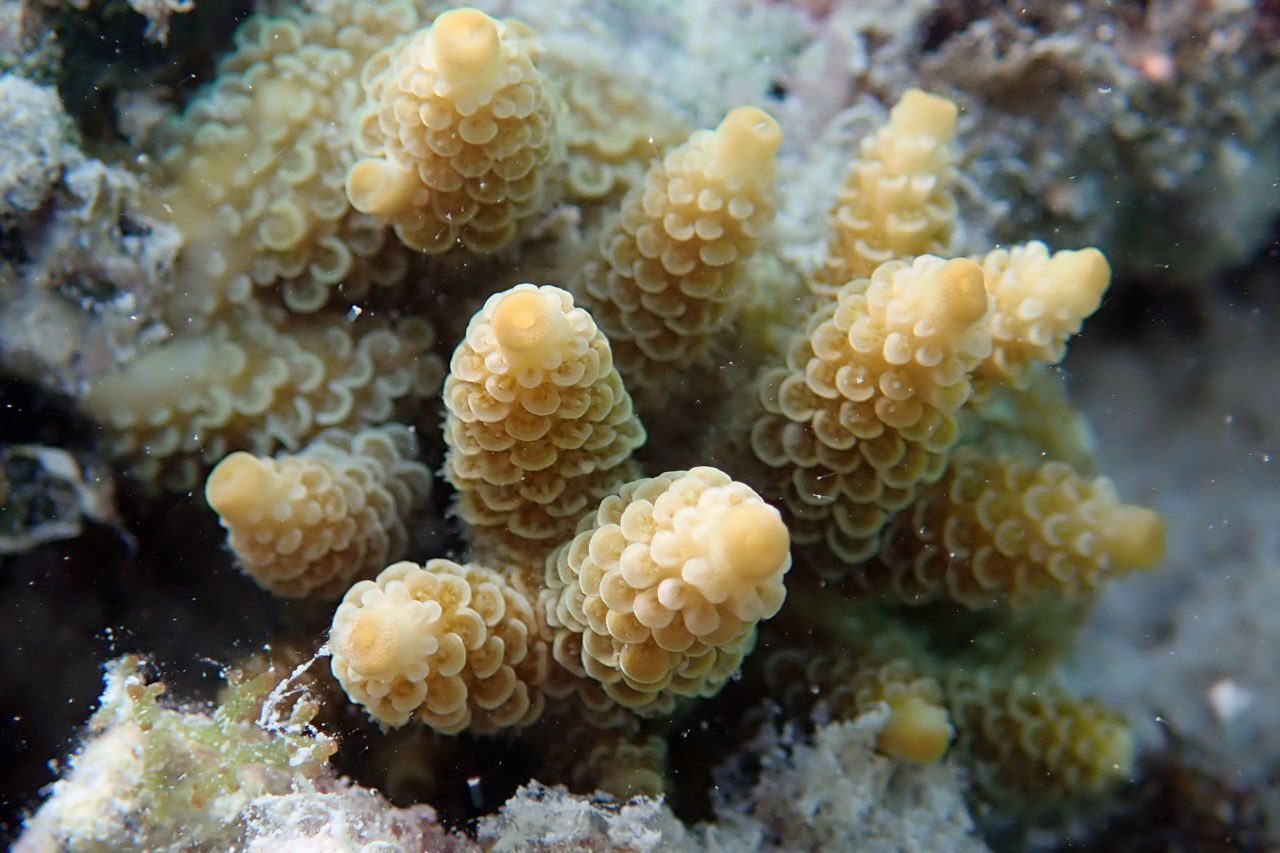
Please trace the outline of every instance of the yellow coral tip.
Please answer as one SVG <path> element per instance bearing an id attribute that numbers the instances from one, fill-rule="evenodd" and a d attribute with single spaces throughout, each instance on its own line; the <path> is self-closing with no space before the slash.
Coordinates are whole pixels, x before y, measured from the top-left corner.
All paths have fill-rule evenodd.
<path id="1" fill-rule="evenodd" d="M 544 350 L 555 343 L 557 328 L 556 319 L 549 311 L 546 303 L 537 289 L 517 289 L 503 296 L 493 311 L 491 323 L 496 342 L 508 354 L 527 355 Z"/>
<path id="2" fill-rule="evenodd" d="M 345 186 L 347 195 L 353 207 L 360 212 L 377 216 L 390 216 L 403 212 L 409 207 L 416 181 L 412 173 L 387 160 L 367 157 L 355 163 L 348 172 Z"/>
<path id="3" fill-rule="evenodd" d="M 944 708 L 915 695 L 908 695 L 890 702 L 891 717 L 877 737 L 877 747 L 886 754 L 902 760 L 924 763 L 936 761 L 945 753 L 951 741 L 954 731 L 947 712 Z"/>
<path id="4" fill-rule="evenodd" d="M 762 110 L 748 106 L 740 106 L 730 111 L 716 130 L 717 146 L 717 155 L 726 169 L 745 178 L 765 167 L 777 153 L 782 141 L 782 131 L 776 120 Z"/>
<path id="5" fill-rule="evenodd" d="M 260 505 L 270 481 L 268 473 L 260 460 L 246 452 L 238 451 L 230 454 L 215 466 L 206 479 L 205 497 L 208 504 L 214 511 L 225 518 L 239 514 L 249 507 Z"/>
<path id="6" fill-rule="evenodd" d="M 1072 306 L 1072 313 L 1081 317 L 1089 315 L 1096 310 L 1110 283 L 1111 273 L 1109 265 L 1103 253 L 1095 248 L 1091 247 L 1076 251 L 1062 251 L 1055 254 L 1051 262 L 1057 269 L 1058 280 L 1063 283 L 1062 291 Z"/>
<path id="7" fill-rule="evenodd" d="M 1147 569 L 1157 564 L 1164 557 L 1165 537 L 1163 521 L 1158 512 L 1148 508 L 1130 505 L 1125 505 L 1115 509 L 1105 523 L 1104 535 L 1107 551 L 1118 568 L 1133 570 Z"/>
<path id="8" fill-rule="evenodd" d="M 922 90 L 913 88 L 906 91 L 891 111 L 890 120 L 893 127 L 903 133 L 924 134 L 941 138 L 948 138 L 952 136 L 958 113 L 958 107 L 954 102 L 944 97 L 928 93 Z"/>
<path id="9" fill-rule="evenodd" d="M 711 559 L 715 567 L 736 579 L 739 584 L 753 584 L 774 574 L 784 565 L 789 553 L 789 533 L 777 510 L 765 504 L 742 504 L 732 508 L 725 515 L 712 545 Z"/>
<path id="10" fill-rule="evenodd" d="M 459 8 L 440 15 L 430 28 L 430 43 L 439 71 L 455 82 L 462 82 L 469 78 L 488 77 L 501 67 L 501 55 L 500 36 L 497 24 L 490 16 L 474 8 Z"/>

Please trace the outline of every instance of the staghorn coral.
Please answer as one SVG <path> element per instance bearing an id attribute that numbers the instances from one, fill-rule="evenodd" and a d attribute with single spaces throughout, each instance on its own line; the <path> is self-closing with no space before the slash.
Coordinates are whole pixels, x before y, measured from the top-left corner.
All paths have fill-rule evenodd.
<path id="1" fill-rule="evenodd" d="M 954 446 L 1004 442 L 1009 453 L 1072 443 L 1043 425 L 1022 427 L 1017 408 L 1035 406 L 1036 379 L 1088 311 L 1078 303 L 1045 326 L 1000 325 L 995 318 L 1037 319 L 1019 289 L 1048 279 L 985 274 L 979 261 L 923 254 L 948 250 L 951 104 L 917 93 L 896 112 L 902 138 L 913 137 L 912 110 L 927 104 L 926 134 L 902 144 L 921 160 L 885 187 L 906 185 L 915 220 L 887 218 L 891 258 L 840 286 L 838 299 L 793 301 L 817 266 L 797 262 L 795 231 L 779 230 L 779 245 L 756 240 L 736 273 L 755 314 L 735 339 L 725 313 L 713 325 L 740 382 L 725 390 L 729 413 L 654 408 L 658 454 L 682 457 L 674 473 L 646 481 L 633 454 L 646 437 L 614 364 L 607 334 L 558 287 L 523 284 L 487 298 L 455 351 L 445 395 L 445 472 L 462 526 L 431 534 L 478 563 L 398 563 L 350 590 L 331 622 L 332 669 L 347 694 L 385 727 L 417 717 L 442 733 L 514 731 L 535 721 L 545 696 L 557 705 L 548 725 L 499 742 L 514 749 L 476 777 L 518 775 L 516 752 L 556 740 L 561 724 L 602 732 L 574 785 L 672 789 L 672 797 L 691 794 L 680 771 L 664 774 L 656 758 L 669 743 L 707 727 L 734 732 L 770 695 L 752 669 L 735 680 L 761 619 L 779 615 L 788 629 L 770 633 L 779 648 L 813 658 L 825 647 L 844 685 L 821 684 L 821 692 L 841 698 L 862 757 L 877 743 L 882 781 L 899 760 L 936 760 L 951 735 L 978 744 L 982 719 L 942 707 L 944 675 L 973 662 L 961 649 L 982 648 L 985 663 L 1025 662 L 1002 636 L 1001 611 L 895 610 L 862 620 L 872 608 L 838 585 L 821 587 L 814 575 L 839 574 L 880 549 L 881 526 L 909 514 L 953 461 Z M 335 280 L 321 284 L 274 269 L 275 249 L 249 240 L 234 262 L 263 272 L 228 285 L 218 254 L 236 246 L 226 232 L 184 217 L 183 287 L 203 302 L 191 328 L 125 366 L 87 400 L 143 481 L 209 462 L 233 448 L 295 450 L 333 419 L 349 431 L 403 417 L 430 435 L 413 402 L 434 392 L 429 318 L 450 337 L 477 302 L 514 281 L 574 281 L 583 260 L 626 214 L 624 196 L 649 153 L 632 124 L 620 121 L 616 156 L 600 138 L 612 119 L 559 115 L 560 105 L 595 110 L 602 101 L 559 93 L 601 73 L 576 57 L 541 60 L 524 25 L 457 9 L 414 37 L 409 32 L 431 18 L 422 8 L 385 4 L 383 19 L 360 3 L 339 10 L 317 0 L 284 16 L 252 18 L 234 56 L 255 72 L 224 69 L 235 109 L 261 109 L 298 90 L 298 63 L 321 48 L 375 58 L 363 65 L 369 92 L 417 93 L 423 80 L 391 70 L 436 34 L 477 34 L 480 52 L 452 42 L 438 50 L 485 66 L 492 42 L 519 55 L 513 75 L 537 91 L 538 129 L 562 128 L 570 164 L 567 183 L 550 153 L 535 196 L 569 201 L 537 223 L 532 213 L 475 239 L 505 241 L 503 252 L 391 263 L 387 284 L 413 279 L 415 286 L 342 305 L 361 292 L 361 263 L 408 254 L 345 198 L 346 189 L 400 192 L 379 182 L 391 165 L 358 166 L 353 153 L 364 145 L 329 98 L 316 101 L 333 155 L 305 184 L 344 190 L 338 229 L 360 222 L 382 241 Z M 236 223 L 262 200 L 291 202 L 276 161 L 234 164 L 236 189 L 216 213 Z M 219 181 L 202 186 L 179 157 L 158 178 L 166 195 L 188 205 L 175 218 L 206 209 Z M 903 657 L 878 657 L 873 644 L 848 640 L 856 625 L 885 624 L 919 639 Z M 759 121 L 766 142 L 732 164 L 756 179 L 771 178 L 773 124 Z M 782 611 L 790 536 L 802 542 L 806 570 L 787 580 L 806 594 Z M 214 122 L 205 153 L 244 158 L 237 129 Z M 712 435 L 724 472 L 699 467 L 693 436 Z M 774 341 L 804 312 L 783 369 L 771 358 Z M 398 129 L 424 117 L 407 95 L 389 109 Z M 998 770 L 1016 775 L 1027 762 L 1015 749 L 991 757 Z M 684 128 L 660 119 L 654 150 L 686 136 Z M 437 771 L 480 741 L 466 737 L 432 760 Z M 694 138 L 725 141 L 747 109 Z M 253 136 L 276 117 L 231 111 Z M 1097 729 L 1083 724 L 1062 734 L 1088 747 Z M 317 316 L 294 318 L 270 303 L 278 285 L 288 308 Z M 219 101 L 216 88 L 198 97 L 191 116 Z M 605 112 L 648 100 L 606 96 Z M 723 695 L 715 710 L 677 697 Z M 812 793 L 810 819 L 837 800 Z M 367 113 L 363 127 L 382 126 L 381 103 Z M 304 247 L 319 226 L 304 222 L 296 235 Z M 1008 370 L 990 369 L 997 338 Z M 657 207 L 678 206 L 669 180 Z M 638 376 L 662 370 L 646 355 Z M 338 726 L 356 728 L 343 705 Z M 608 763 L 611 742 L 623 758 Z"/>
<path id="2" fill-rule="evenodd" d="M 951 144 L 959 109 L 951 100 L 912 88 L 904 93 L 890 112 L 888 122 L 863 139 L 859 155 L 850 166 L 829 219 L 830 233 L 823 263 L 809 280 L 810 290 L 819 297 L 836 297 L 847 282 L 868 277 L 884 261 L 926 254 L 945 255 L 949 249 L 958 207 L 951 189 L 956 182 L 955 153 Z"/>
<path id="3" fill-rule="evenodd" d="M 373 581 L 361 581 L 349 589 L 333 618 L 329 641 L 333 672 L 350 698 L 362 705 L 371 717 L 386 726 L 401 726 L 415 716 L 439 732 L 454 733 L 466 728 L 479 732 L 529 725 L 542 713 L 543 699 L 539 687 L 546 677 L 548 657 L 530 602 L 492 570 L 436 558 L 422 567 L 405 561 L 391 565 Z"/>
<path id="4" fill-rule="evenodd" d="M 205 483 L 205 498 L 228 532 L 228 542 L 241 569 L 263 588 L 285 597 L 338 597 L 356 578 L 371 575 L 403 555 L 409 541 L 403 519 L 410 510 L 424 502 L 430 493 L 431 472 L 416 460 L 418 441 L 407 427 L 393 425 L 349 434 L 339 430 L 325 431 L 298 454 L 261 458 L 240 450 L 227 456 L 211 472 Z"/>
<path id="5" fill-rule="evenodd" d="M 580 660 L 566 659 L 559 643 L 554 647 L 561 665 L 601 681 L 608 696 L 642 714 L 668 713 L 675 696 L 712 696 L 736 670 L 754 644 L 756 623 L 775 615 L 786 596 L 781 577 L 790 568 L 789 537 L 778 513 L 749 488 L 716 469 L 703 467 L 630 483 L 602 502 L 592 521 L 583 521 L 583 529 L 548 560 L 547 582 L 555 605 L 548 604 L 548 620 L 553 627 L 582 635 Z"/>
<path id="6" fill-rule="evenodd" d="M 1021 608 L 1051 595 L 1063 601 L 1092 595 L 1107 580 L 1154 566 L 1163 557 L 1164 533 L 1160 516 L 1149 508 L 1121 503 L 1111 482 L 1102 476 L 1088 481 L 1062 461 L 1034 463 L 1015 457 L 988 457 L 966 448 L 954 453 L 946 476 L 889 525 L 877 561 L 856 571 L 854 583 L 918 605 L 942 597 L 976 609 L 1002 601 Z"/>
<path id="7" fill-rule="evenodd" d="M 537 577 L 542 558 L 571 534 L 579 518 L 604 496 L 635 475 L 630 453 L 644 442 L 645 434 L 612 361 L 608 342 L 585 310 L 576 307 L 567 291 L 548 285 L 523 284 L 490 297 L 469 324 L 465 339 L 454 352 L 443 392 L 447 411 L 443 434 L 448 448 L 444 474 L 458 491 L 457 512 L 469 527 L 483 557 L 521 563 Z"/>
<path id="8" fill-rule="evenodd" d="M 366 60 L 389 41 L 417 27 L 420 15 L 409 2 L 314 0 L 307 9 L 293 8 L 279 16 L 253 15 L 236 31 L 236 49 L 221 61 L 217 83 L 192 102 L 181 117 L 166 128 L 159 147 L 164 181 L 156 199 L 159 214 L 179 227 L 188 241 L 178 265 L 178 295 L 170 309 L 175 326 L 213 316 L 228 303 L 248 303 L 258 288 L 276 288 L 292 311 L 312 313 L 326 305 L 337 288 L 348 301 L 361 298 L 372 288 L 398 283 L 407 273 L 409 253 L 394 240 L 378 220 L 351 208 L 342 184 L 356 158 L 350 122 L 362 98 L 358 77 Z"/>
<path id="9" fill-rule="evenodd" d="M 976 761 L 982 770 L 981 783 L 995 788 L 1001 796 L 1035 802 L 1034 808 L 1053 807 L 1056 798 L 1067 799 L 1101 794 L 1131 774 L 1134 764 L 1134 748 L 1131 732 L 1122 719 L 1093 700 L 1075 698 L 1053 683 L 1020 676 L 1011 679 L 988 670 L 958 671 L 946 682 L 947 702 L 958 729 L 957 747 Z"/>
<path id="10" fill-rule="evenodd" d="M 993 341 L 992 356 L 975 370 L 980 380 L 996 380 L 1024 389 L 1029 383 L 1028 371 L 1033 364 L 1056 364 L 1063 359 L 1068 338 L 1079 332 L 1084 319 L 1096 311 L 1110 282 L 1110 269 L 1104 256 L 1094 248 L 1050 253 L 1045 243 L 1035 242 L 993 251 L 981 259 L 985 287 L 992 301 L 992 309 L 987 322 Z"/>
<path id="11" fill-rule="evenodd" d="M 352 165 L 345 178 L 346 193 L 355 209 L 394 224 L 399 240 L 414 249 L 436 255 L 460 246 L 474 253 L 492 252 L 511 243 L 530 219 L 545 210 L 558 186 L 557 176 L 567 154 L 557 123 L 564 106 L 551 82 L 534 64 L 541 50 L 531 31 L 519 22 L 497 21 L 473 8 L 449 10 L 401 44 L 385 48 L 372 58 L 361 73 L 368 105 L 358 122 L 358 145 L 364 157 Z"/>
<path id="12" fill-rule="evenodd" d="M 838 299 L 815 311 L 807 328 L 794 336 L 786 366 L 767 370 L 760 380 L 760 396 L 766 413 L 751 425 L 751 446 L 758 457 L 777 472 L 776 480 L 798 543 L 824 542 L 844 562 L 856 563 L 875 554 L 880 530 L 889 518 L 913 503 L 918 486 L 938 480 L 959 430 L 954 415 L 971 394 L 970 373 L 991 353 L 991 337 L 981 322 L 989 306 L 979 266 L 962 258 L 949 261 L 926 255 L 909 264 L 893 260 L 878 267 L 870 280 L 855 280 L 843 288 Z"/>
<path id="13" fill-rule="evenodd" d="M 607 335 L 628 389 L 645 397 L 652 409 L 667 396 L 681 372 L 706 353 L 714 335 L 743 303 L 742 267 L 775 215 L 775 157 L 782 140 L 782 132 L 774 118 L 757 108 L 739 107 L 731 111 L 714 131 L 699 131 L 649 169 L 644 182 L 622 200 L 619 213 L 606 223 L 599 239 L 600 257 L 585 265 L 573 290 Z"/>

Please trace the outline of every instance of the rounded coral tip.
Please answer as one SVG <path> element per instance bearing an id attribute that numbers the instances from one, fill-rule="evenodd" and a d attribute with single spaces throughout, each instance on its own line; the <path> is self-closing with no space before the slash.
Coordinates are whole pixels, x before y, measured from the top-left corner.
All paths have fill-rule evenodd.
<path id="1" fill-rule="evenodd" d="M 952 135 L 958 114 L 958 106 L 949 99 L 913 88 L 906 91 L 891 111 L 890 120 L 893 127 L 903 133 L 925 134 L 931 136 L 947 138 Z"/>
<path id="2" fill-rule="evenodd" d="M 1110 283 L 1111 273 L 1109 265 L 1103 253 L 1095 248 L 1091 247 L 1076 251 L 1063 251 L 1056 253 L 1050 263 L 1055 267 L 1056 279 L 1063 283 L 1060 291 L 1075 317 L 1085 317 L 1097 309 Z"/>
<path id="3" fill-rule="evenodd" d="M 989 302 L 981 267 L 969 259 L 953 259 L 945 263 L 938 269 L 933 282 L 933 292 L 928 294 L 929 306 L 928 311 L 938 318 L 940 326 L 953 330 L 960 330 L 971 326 L 986 314 Z"/>
<path id="4" fill-rule="evenodd" d="M 717 572 L 733 579 L 736 585 L 751 586 L 775 574 L 784 566 L 789 554 L 789 533 L 777 510 L 765 504 L 741 504 L 730 509 L 722 519 L 711 545 L 711 561 Z"/>
<path id="5" fill-rule="evenodd" d="M 261 460 L 247 452 L 237 451 L 226 456 L 211 472 L 206 480 L 205 493 L 206 501 L 213 510 L 225 519 L 238 519 L 253 509 L 261 505 L 272 481 L 272 476 Z"/>
<path id="6" fill-rule="evenodd" d="M 1164 555 L 1165 539 L 1163 520 L 1155 510 L 1139 506 L 1125 505 L 1114 509 L 1106 522 L 1103 534 L 1107 550 L 1115 564 L 1122 569 L 1137 570 L 1150 568 L 1160 561 Z"/>
<path id="7" fill-rule="evenodd" d="M 740 106 L 730 111 L 716 130 L 720 156 L 737 161 L 744 169 L 751 165 L 762 166 L 775 156 L 781 145 L 783 134 L 778 122 L 763 110 L 748 106 Z"/>
<path id="8" fill-rule="evenodd" d="M 560 336 L 560 315 L 552 313 L 546 301 L 538 290 L 517 288 L 501 298 L 492 314 L 491 323 L 496 342 L 506 355 L 524 359 L 537 360 L 537 355 L 558 344 Z"/>
<path id="9" fill-rule="evenodd" d="M 917 695 L 908 695 L 889 700 L 891 716 L 888 722 L 877 738 L 877 746 L 884 753 L 903 760 L 924 763 L 936 761 L 945 753 L 951 741 L 954 731 L 947 712 L 944 708 Z"/>
<path id="10" fill-rule="evenodd" d="M 776 155 L 782 142 L 782 131 L 776 120 L 762 110 L 748 106 L 741 106 L 729 111 L 715 132 L 714 156 L 718 167 L 727 178 L 745 183 L 765 170 Z"/>
<path id="11" fill-rule="evenodd" d="M 379 216 L 391 216 L 404 211 L 410 206 L 413 192 L 417 183 L 415 177 L 408 171 L 387 160 L 378 158 L 365 158 L 354 164 L 348 172 L 345 186 L 347 195 L 353 207 L 363 213 Z"/>
<path id="12" fill-rule="evenodd" d="M 437 68 L 451 83 L 468 87 L 483 88 L 502 68 L 500 35 L 497 23 L 488 15 L 474 8 L 461 8 L 441 14 L 431 26 L 429 39 L 431 48 L 437 60 Z"/>

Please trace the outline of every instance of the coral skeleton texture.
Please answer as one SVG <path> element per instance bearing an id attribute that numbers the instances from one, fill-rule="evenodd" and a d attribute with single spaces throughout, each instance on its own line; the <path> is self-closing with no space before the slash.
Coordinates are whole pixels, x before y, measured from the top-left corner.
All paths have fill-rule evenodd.
<path id="1" fill-rule="evenodd" d="M 243 21 L 215 79 L 159 135 L 152 214 L 172 223 L 185 238 L 167 308 L 175 334 L 115 366 L 79 400 L 106 432 L 105 448 L 144 490 L 204 488 L 242 570 L 278 597 L 341 598 L 326 630 L 302 645 L 331 657 L 326 726 L 359 727 L 343 694 L 378 726 L 369 743 L 385 744 L 414 719 L 436 734 L 499 735 L 539 781 L 618 793 L 672 791 L 697 775 L 667 768 L 669 745 L 701 737 L 701 773 L 748 743 L 772 697 L 797 740 L 773 742 L 765 758 L 796 788 L 811 782 L 794 762 L 852 756 L 921 786 L 882 794 L 918 804 L 930 778 L 955 787 L 954 767 L 981 768 L 972 797 L 982 813 L 1023 819 L 1105 793 L 1128 776 L 1135 757 L 1124 720 L 1047 678 L 1078 624 L 1073 617 L 1108 579 L 1155 565 L 1164 537 L 1157 513 L 1122 501 L 1106 478 L 1092 478 L 1091 445 L 1052 369 L 1110 284 L 1110 266 L 1097 248 L 1058 251 L 1034 241 L 971 257 L 956 246 L 959 106 L 949 97 L 908 89 L 841 172 L 818 176 L 839 188 L 820 258 L 797 264 L 777 213 L 787 194 L 805 192 L 780 177 L 786 126 L 762 104 L 731 105 L 717 127 L 689 130 L 686 114 L 601 64 L 536 36 L 537 23 L 407 0 L 314 0 Z M 1021 649 L 1006 628 L 1040 606 L 1051 652 Z M 813 844 L 858 836 L 826 803 L 813 801 Z M 968 816 L 948 799 L 937 832 L 972 843 Z M 582 762 L 557 754 L 565 742 L 582 746 Z M 804 740 L 817 714 L 832 720 Z"/>

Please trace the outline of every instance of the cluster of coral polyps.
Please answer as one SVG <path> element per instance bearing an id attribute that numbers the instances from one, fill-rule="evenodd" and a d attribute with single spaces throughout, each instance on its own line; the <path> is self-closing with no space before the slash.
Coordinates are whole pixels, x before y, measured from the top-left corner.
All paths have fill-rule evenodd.
<path id="1" fill-rule="evenodd" d="M 548 55 L 528 26 L 460 8 L 431 20 L 412 3 L 314 0 L 307 8 L 245 21 L 217 79 L 166 132 L 158 197 L 187 238 L 175 307 L 186 329 L 111 374 L 83 400 L 111 432 L 110 448 L 151 483 L 184 483 L 216 462 L 205 488 L 239 566 L 266 589 L 284 595 L 341 596 L 326 645 L 341 689 L 384 728 L 419 721 L 441 732 L 515 730 L 553 719 L 563 737 L 636 766 L 589 762 L 570 771 L 548 750 L 539 771 L 579 785 L 663 786 L 663 743 L 676 712 L 697 714 L 697 700 L 729 689 L 747 710 L 773 694 L 789 713 L 808 714 L 816 697 L 841 716 L 888 712 L 879 748 L 899 760 L 935 761 L 951 749 L 997 788 L 1039 785 L 1058 798 L 1097 793 L 1128 774 L 1133 752 L 1122 720 L 1053 686 L 1054 653 L 1067 647 L 1081 607 L 1107 579 L 1154 565 L 1163 545 L 1158 515 L 1121 501 L 1107 480 L 1091 477 L 1089 451 L 1052 368 L 1110 283 L 1108 263 L 1096 249 L 1053 252 L 1035 241 L 974 258 L 947 257 L 955 216 L 954 103 L 909 90 L 849 166 L 831 219 L 825 259 L 808 271 L 783 264 L 772 230 L 782 127 L 759 107 L 733 108 L 717 128 L 684 132 L 628 80 L 573 56 Z M 411 551 L 429 484 L 418 448 L 444 450 L 446 487 L 433 492 L 466 545 L 460 562 Z M 755 378 L 729 390 L 703 387 L 709 362 L 723 352 Z M 584 240 L 538 225 L 576 207 Z M 444 372 L 435 332 L 454 335 L 463 323 L 473 315 Z M 681 468 L 645 476 L 645 452 Z M 443 438 L 430 405 L 443 386 Z M 1034 654 L 1012 638 L 1038 633 Z M 651 404 L 633 407 L 629 383 Z"/>

